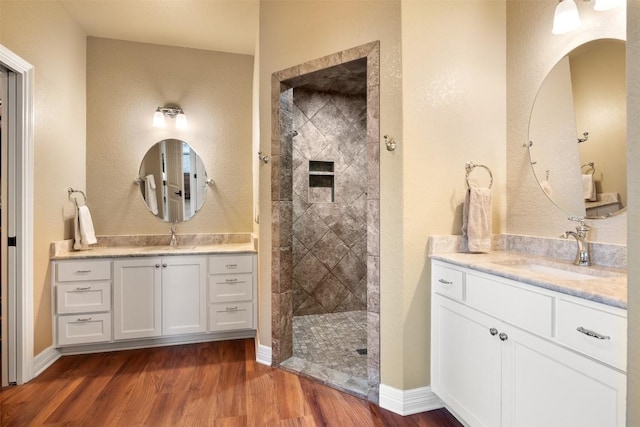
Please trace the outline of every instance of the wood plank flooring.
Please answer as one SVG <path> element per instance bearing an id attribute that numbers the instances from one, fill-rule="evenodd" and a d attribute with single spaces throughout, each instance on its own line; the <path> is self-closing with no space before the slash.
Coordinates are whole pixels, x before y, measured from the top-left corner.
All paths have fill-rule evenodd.
<path id="1" fill-rule="evenodd" d="M 403 417 L 385 410 L 376 405 L 284 371 L 255 363 L 254 340 L 248 339 L 127 351 L 63 357 L 38 377 L 25 385 L 3 388 L 0 392 L 0 426 L 179 426 L 218 426 L 225 427 L 248 426 L 336 426 L 340 427 L 393 426 L 445 427 L 462 425 L 445 409 Z"/>

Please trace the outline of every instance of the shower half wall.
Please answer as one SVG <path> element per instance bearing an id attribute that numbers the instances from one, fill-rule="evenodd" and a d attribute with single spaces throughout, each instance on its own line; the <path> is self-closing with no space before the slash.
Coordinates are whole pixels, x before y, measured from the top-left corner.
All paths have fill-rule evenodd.
<path id="1" fill-rule="evenodd" d="M 321 92 L 302 88 L 293 88 L 293 153 L 293 316 L 366 310 L 367 296 L 367 217 L 366 94 L 349 94 Z"/>

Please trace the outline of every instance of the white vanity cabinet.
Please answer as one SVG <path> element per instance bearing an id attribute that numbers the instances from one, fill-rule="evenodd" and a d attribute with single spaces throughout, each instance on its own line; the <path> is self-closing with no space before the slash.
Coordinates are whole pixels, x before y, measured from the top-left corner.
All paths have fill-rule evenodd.
<path id="1" fill-rule="evenodd" d="M 432 359 L 431 374 L 433 390 L 455 414 L 470 426 L 623 427 L 625 422 L 626 377 L 624 372 L 626 363 L 626 311 L 434 260 L 432 266 Z"/>
<path id="2" fill-rule="evenodd" d="M 118 340 L 204 332 L 206 328 L 206 257 L 198 256 L 170 256 L 166 257 L 141 257 L 118 259 L 114 261 L 114 339 Z"/>
<path id="3" fill-rule="evenodd" d="M 111 318 L 111 264 L 109 260 L 71 260 L 55 263 L 54 284 L 54 310 L 56 314 L 54 322 L 56 341 L 60 346 L 78 344 L 107 342 L 112 339 Z"/>
<path id="4" fill-rule="evenodd" d="M 208 330 L 213 332 L 249 329 L 254 329 L 256 320 L 256 304 L 254 300 L 256 292 L 255 286 L 256 282 L 256 257 L 251 254 L 234 254 L 232 255 L 213 255 L 209 257 L 209 275 L 208 279 L 209 309 L 209 321 Z"/>

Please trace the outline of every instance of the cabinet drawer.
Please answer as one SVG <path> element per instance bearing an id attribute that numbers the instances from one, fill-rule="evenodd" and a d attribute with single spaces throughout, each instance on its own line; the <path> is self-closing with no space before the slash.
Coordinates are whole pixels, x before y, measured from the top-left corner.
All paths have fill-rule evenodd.
<path id="1" fill-rule="evenodd" d="M 216 304 L 209 304 L 209 331 L 222 331 L 248 329 L 253 329 L 253 302 L 238 302 L 240 303 Z"/>
<path id="2" fill-rule="evenodd" d="M 553 297 L 479 276 L 466 274 L 466 303 L 500 319 L 544 336 L 551 337 L 553 330 Z"/>
<path id="3" fill-rule="evenodd" d="M 100 313 L 98 314 L 76 315 L 70 315 L 58 316 L 57 321 L 57 337 L 59 346 L 103 342 L 111 341 L 111 313 Z"/>
<path id="4" fill-rule="evenodd" d="M 111 260 L 83 260 L 81 261 L 61 261 L 57 263 L 57 275 L 56 277 L 58 282 L 77 281 L 106 280 L 111 280 Z"/>
<path id="5" fill-rule="evenodd" d="M 211 275 L 208 279 L 209 303 L 217 303 L 239 301 L 251 301 L 253 297 L 253 274 L 249 273 L 241 274 Z"/>
<path id="6" fill-rule="evenodd" d="M 87 283 L 59 284 L 56 287 L 56 302 L 57 314 L 82 313 L 108 311 L 111 309 L 111 287 L 110 282 L 91 282 Z"/>
<path id="7" fill-rule="evenodd" d="M 464 275 L 461 271 L 435 264 L 432 267 L 432 282 L 433 292 L 461 301 L 463 300 L 463 279 Z"/>
<path id="8" fill-rule="evenodd" d="M 253 255 L 230 255 L 228 256 L 211 256 L 209 259 L 209 274 L 215 274 L 240 273 L 251 273 L 253 270 Z"/>
<path id="9" fill-rule="evenodd" d="M 576 350 L 620 369 L 626 371 L 627 327 L 627 320 L 624 315 L 620 315 L 594 307 L 560 299 L 557 306 L 557 327 L 558 341 Z"/>

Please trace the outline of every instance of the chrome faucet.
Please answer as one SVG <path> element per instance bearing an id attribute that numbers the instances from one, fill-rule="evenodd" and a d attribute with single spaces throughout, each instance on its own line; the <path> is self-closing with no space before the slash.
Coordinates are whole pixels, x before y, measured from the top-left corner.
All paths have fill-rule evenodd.
<path id="1" fill-rule="evenodd" d="M 576 240 L 577 244 L 577 250 L 576 257 L 573 264 L 580 266 L 587 266 L 591 265 L 589 247 L 587 237 L 590 227 L 585 223 L 583 218 L 568 218 L 573 221 L 579 221 L 580 225 L 576 227 L 576 231 L 567 231 L 559 237 L 567 239 L 569 236 L 573 236 Z"/>
<path id="2" fill-rule="evenodd" d="M 171 237 L 170 242 L 170 246 L 173 247 L 177 246 L 176 231 L 177 223 L 174 222 L 171 227 L 170 232 Z"/>

